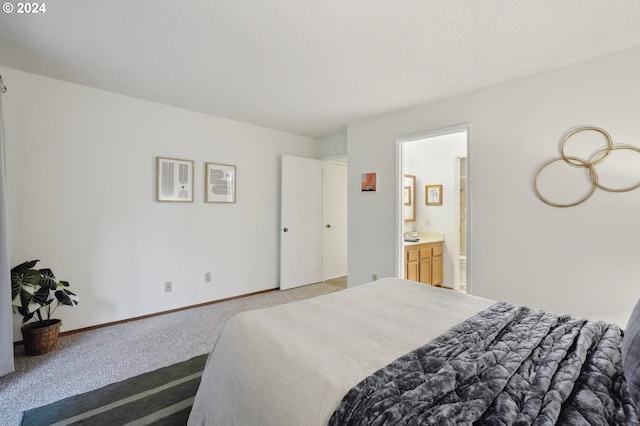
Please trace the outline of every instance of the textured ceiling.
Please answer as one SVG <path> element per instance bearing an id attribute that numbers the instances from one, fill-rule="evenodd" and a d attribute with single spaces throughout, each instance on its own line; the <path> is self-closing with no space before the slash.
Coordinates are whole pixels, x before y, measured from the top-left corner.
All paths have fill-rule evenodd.
<path id="1" fill-rule="evenodd" d="M 46 14 L 33 15 L 0 13 L 0 65 L 165 104 L 312 137 L 330 134 L 348 123 L 372 115 L 402 109 L 619 50 L 640 45 L 640 0 L 227 0 L 58 0 L 46 3 Z"/>

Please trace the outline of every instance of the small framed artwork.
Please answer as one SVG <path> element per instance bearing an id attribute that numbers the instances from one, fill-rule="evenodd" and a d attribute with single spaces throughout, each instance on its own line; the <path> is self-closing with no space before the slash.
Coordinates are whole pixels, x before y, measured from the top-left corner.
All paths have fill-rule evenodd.
<path id="1" fill-rule="evenodd" d="M 425 189 L 425 193 L 426 205 L 431 206 L 442 206 L 442 185 L 426 185 Z"/>
<path id="2" fill-rule="evenodd" d="M 193 202 L 194 182 L 194 161 L 189 160 L 161 157 L 156 157 L 156 189 L 157 201 L 182 202 Z"/>
<path id="3" fill-rule="evenodd" d="M 205 165 L 205 203 L 235 203 L 236 199 L 236 166 L 232 165 L 206 162 Z"/>
<path id="4" fill-rule="evenodd" d="M 362 180 L 361 191 L 364 192 L 376 192 L 377 190 L 377 173 L 366 173 L 362 174 Z"/>

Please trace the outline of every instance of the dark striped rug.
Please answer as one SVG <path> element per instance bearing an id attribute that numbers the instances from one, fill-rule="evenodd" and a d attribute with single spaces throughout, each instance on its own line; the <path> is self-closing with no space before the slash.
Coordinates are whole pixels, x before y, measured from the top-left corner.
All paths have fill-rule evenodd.
<path id="1" fill-rule="evenodd" d="M 189 360 L 121 381 L 93 391 L 71 397 L 37 408 L 26 411 L 23 416 L 22 426 L 48 425 L 164 425 L 186 425 L 207 357 L 207 353 Z"/>

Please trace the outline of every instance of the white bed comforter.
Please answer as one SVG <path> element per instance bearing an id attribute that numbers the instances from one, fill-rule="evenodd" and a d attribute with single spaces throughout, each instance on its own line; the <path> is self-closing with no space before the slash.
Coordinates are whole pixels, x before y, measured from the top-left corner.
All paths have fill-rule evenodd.
<path id="1" fill-rule="evenodd" d="M 384 279 L 350 289 L 284 305 L 239 314 L 227 322 L 208 360 L 189 420 L 189 425 L 250 426 L 254 425 L 293 426 L 325 425 L 346 393 L 360 381 L 404 354 L 420 346 L 459 322 L 490 306 L 494 301 L 400 279 Z"/>

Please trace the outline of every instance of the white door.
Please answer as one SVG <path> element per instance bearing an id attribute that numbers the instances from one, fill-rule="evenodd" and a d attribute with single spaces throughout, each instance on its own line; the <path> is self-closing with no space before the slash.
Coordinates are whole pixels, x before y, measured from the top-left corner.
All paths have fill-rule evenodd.
<path id="1" fill-rule="evenodd" d="M 323 162 L 311 159 L 282 155 L 280 251 L 280 289 L 287 289 L 322 281 L 322 186 Z"/>
<path id="2" fill-rule="evenodd" d="M 347 275 L 347 164 L 325 160 L 324 167 L 323 191 L 324 195 L 323 213 L 324 219 L 323 242 L 323 280 Z"/>

